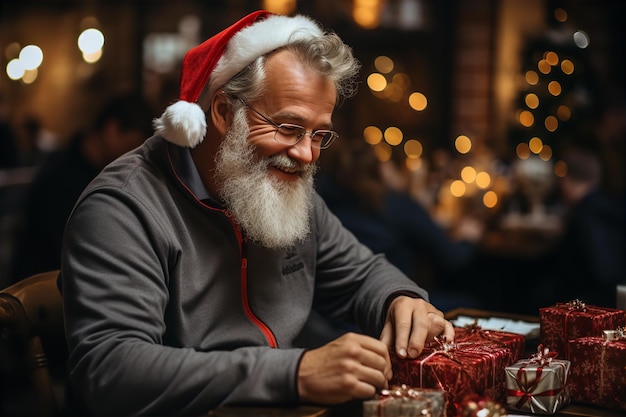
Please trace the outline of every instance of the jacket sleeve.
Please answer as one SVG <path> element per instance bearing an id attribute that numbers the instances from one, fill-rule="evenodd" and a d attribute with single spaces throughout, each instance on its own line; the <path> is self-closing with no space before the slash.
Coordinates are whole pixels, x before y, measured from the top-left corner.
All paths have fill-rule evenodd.
<path id="1" fill-rule="evenodd" d="M 62 285 L 66 332 L 69 350 L 69 385 L 82 413 L 103 415 L 204 414 L 209 410 L 223 404 L 242 403 L 295 402 L 297 398 L 295 375 L 303 351 L 299 349 L 274 349 L 267 347 L 248 347 L 225 351 L 199 351 L 190 347 L 164 345 L 166 307 L 168 303 L 167 268 L 178 261 L 156 223 L 132 196 L 111 190 L 91 194 L 77 205 L 66 227 L 62 265 Z"/>
<path id="2" fill-rule="evenodd" d="M 369 248 L 359 242 L 352 233 L 342 226 L 341 222 L 328 208 L 320 196 L 315 197 L 315 223 L 317 251 L 316 288 L 315 306 L 321 313 L 354 323 L 366 333 L 374 337 L 378 337 L 383 327 L 388 301 L 399 294 L 413 295 L 428 300 L 428 293 L 405 275 L 381 254 L 373 254 Z"/>

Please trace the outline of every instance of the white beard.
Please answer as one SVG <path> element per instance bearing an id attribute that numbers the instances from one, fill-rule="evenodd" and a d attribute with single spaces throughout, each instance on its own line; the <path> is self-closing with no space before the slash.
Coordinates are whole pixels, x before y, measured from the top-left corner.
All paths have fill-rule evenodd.
<path id="1" fill-rule="evenodd" d="M 216 178 L 220 191 L 221 198 L 237 223 L 250 239 L 268 248 L 287 248 L 306 238 L 310 231 L 309 216 L 312 206 L 311 202 L 316 164 L 309 164 L 303 168 L 303 177 L 295 182 L 280 181 L 268 175 L 268 166 L 297 167 L 298 163 L 281 154 L 274 155 L 264 160 L 255 161 L 255 148 L 248 143 L 249 128 L 244 107 L 235 112 L 232 126 L 227 131 L 216 156 Z"/>

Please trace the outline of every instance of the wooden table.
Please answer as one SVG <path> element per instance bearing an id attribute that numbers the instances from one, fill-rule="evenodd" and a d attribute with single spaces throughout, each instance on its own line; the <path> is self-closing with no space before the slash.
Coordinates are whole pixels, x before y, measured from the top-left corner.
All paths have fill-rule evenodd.
<path id="1" fill-rule="evenodd" d="M 211 411 L 208 415 L 212 417 L 362 417 L 362 402 L 352 402 L 347 404 L 331 407 L 312 406 L 258 407 L 222 407 L 216 410 Z M 577 404 L 570 404 L 555 414 L 550 415 L 556 417 L 626 417 L 626 412 Z M 535 417 L 538 415 L 526 414 L 519 414 L 509 411 L 511 417 L 516 416 L 530 416 Z"/>

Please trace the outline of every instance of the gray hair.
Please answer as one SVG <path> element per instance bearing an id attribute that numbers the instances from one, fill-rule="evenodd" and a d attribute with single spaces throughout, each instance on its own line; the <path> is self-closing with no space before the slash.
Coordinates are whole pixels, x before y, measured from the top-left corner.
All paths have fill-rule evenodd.
<path id="1" fill-rule="evenodd" d="M 328 77 L 334 82 L 337 93 L 337 102 L 353 96 L 357 93 L 357 78 L 360 68 L 360 63 L 354 56 L 351 48 L 347 45 L 335 33 L 329 32 L 322 36 L 294 42 L 280 48 L 270 53 L 259 57 L 226 83 L 222 88 L 230 97 L 238 97 L 248 101 L 253 101 L 261 96 L 266 90 L 265 80 L 266 76 L 265 65 L 268 56 L 279 50 L 289 50 L 299 57 L 303 62 L 323 75 Z"/>

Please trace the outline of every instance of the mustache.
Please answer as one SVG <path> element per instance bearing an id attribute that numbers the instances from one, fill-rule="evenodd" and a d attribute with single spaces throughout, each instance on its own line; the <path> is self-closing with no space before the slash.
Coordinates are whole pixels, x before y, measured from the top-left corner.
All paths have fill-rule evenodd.
<path id="1" fill-rule="evenodd" d="M 273 166 L 281 169 L 288 170 L 293 170 L 298 171 L 306 175 L 311 175 L 315 173 L 317 169 L 317 163 L 301 164 L 286 155 L 282 154 L 276 154 L 266 158 L 265 163 L 266 167 Z"/>

